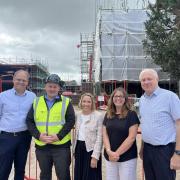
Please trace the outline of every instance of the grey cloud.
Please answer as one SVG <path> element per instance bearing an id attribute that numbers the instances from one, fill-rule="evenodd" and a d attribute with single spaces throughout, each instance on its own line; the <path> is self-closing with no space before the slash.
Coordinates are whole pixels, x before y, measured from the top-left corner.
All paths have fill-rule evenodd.
<path id="1" fill-rule="evenodd" d="M 0 0 L 0 33 L 6 34 L 8 36 L 13 39 L 12 42 L 4 43 L 0 42 L 0 57 L 3 57 L 3 55 L 9 56 L 20 57 L 34 57 L 37 59 L 44 59 L 48 61 L 50 73 L 51 72 L 67 74 L 76 74 L 76 78 L 78 75 L 79 70 L 80 72 L 78 50 L 76 47 L 80 40 L 80 32 L 90 33 L 94 31 L 95 23 L 95 0 L 10 0 Z"/>
<path id="2" fill-rule="evenodd" d="M 79 31 L 85 32 L 93 29 L 93 23 L 92 23 L 95 19 L 95 0 L 23 0 L 7 1 L 9 0 L 4 1 L 0 0 L 0 9 L 1 21 L 12 27 L 18 28 L 22 30 L 27 31 L 35 30 L 41 28 L 52 29 L 50 30 L 71 34 L 79 33 Z"/>

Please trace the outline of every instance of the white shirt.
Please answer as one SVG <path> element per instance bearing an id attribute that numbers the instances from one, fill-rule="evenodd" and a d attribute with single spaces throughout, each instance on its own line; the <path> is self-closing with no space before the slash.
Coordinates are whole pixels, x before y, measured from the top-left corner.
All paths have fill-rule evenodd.
<path id="1" fill-rule="evenodd" d="M 80 119 L 81 120 L 81 124 L 79 130 L 78 136 L 78 140 L 83 141 L 85 141 L 85 127 L 86 129 L 85 125 L 88 120 L 90 120 L 90 115 L 85 115 L 81 114 Z"/>

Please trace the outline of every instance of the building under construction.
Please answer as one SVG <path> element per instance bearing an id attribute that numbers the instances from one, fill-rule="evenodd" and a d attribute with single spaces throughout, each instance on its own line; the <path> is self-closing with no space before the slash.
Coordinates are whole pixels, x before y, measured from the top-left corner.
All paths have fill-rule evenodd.
<path id="1" fill-rule="evenodd" d="M 146 37 L 144 22 L 148 19 L 146 11 L 147 9 L 148 1 L 144 0 L 134 0 L 133 2 L 130 0 L 115 0 L 111 1 L 105 0 L 99 0 L 97 4 L 95 41 L 94 48 L 94 55 L 93 68 L 94 79 L 95 83 L 100 85 L 101 92 L 104 91 L 109 94 L 113 91 L 114 88 L 121 86 L 125 88 L 129 94 L 135 94 L 135 96 L 140 97 L 142 93 L 139 81 L 139 74 L 143 68 L 154 68 L 158 72 L 160 79 L 160 86 L 168 89 L 175 90 L 177 87 L 177 83 L 170 81 L 168 74 L 162 72 L 160 67 L 153 63 L 151 57 L 146 54 L 143 49 L 143 44 L 142 42 Z"/>
<path id="2" fill-rule="evenodd" d="M 38 60 L 31 59 L 17 58 L 16 59 L 10 58 L 0 58 L 0 91 L 3 91 L 9 89 L 13 87 L 13 75 L 15 71 L 22 69 L 28 71 L 30 74 L 30 79 L 28 88 L 38 95 L 38 96 L 42 94 L 44 90 L 44 78 L 49 74 L 47 65 L 45 63 Z"/>
<path id="3" fill-rule="evenodd" d="M 93 86 L 93 68 L 94 50 L 94 34 L 88 34 L 82 33 L 80 36 L 80 60 L 81 78 L 82 92 L 87 92 L 94 93 L 93 90 L 94 89 Z"/>

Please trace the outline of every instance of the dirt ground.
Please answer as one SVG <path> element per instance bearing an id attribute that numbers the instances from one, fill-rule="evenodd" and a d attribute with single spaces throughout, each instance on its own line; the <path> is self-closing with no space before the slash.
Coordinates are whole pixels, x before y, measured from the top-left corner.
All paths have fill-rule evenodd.
<path id="1" fill-rule="evenodd" d="M 39 180 L 39 174 L 40 172 L 37 161 L 36 162 L 35 154 L 34 143 L 32 143 L 31 148 L 28 159 L 26 166 L 26 175 L 27 177 L 31 177 L 31 180 Z M 142 161 L 139 159 L 141 158 L 138 158 L 137 169 L 137 180 L 143 180 L 144 176 L 143 178 Z M 103 180 L 105 180 L 105 165 L 104 160 L 103 158 L 102 170 L 103 176 Z M 140 148 L 141 136 L 139 133 L 137 136 L 137 141 L 138 149 Z M 176 180 L 180 180 L 180 169 L 178 172 L 177 170 L 177 175 Z M 57 180 L 54 169 L 53 170 L 53 176 L 52 180 Z M 13 172 L 12 170 L 9 180 L 13 180 Z M 74 163 L 72 160 L 71 171 L 71 175 L 73 172 L 73 163 Z M 104 113 L 103 111 L 102 113 Z"/>
<path id="2" fill-rule="evenodd" d="M 39 180 L 39 171 L 40 173 L 38 166 L 38 164 L 36 162 L 34 150 L 34 145 L 32 145 L 31 153 L 31 157 L 28 158 L 28 160 L 26 170 L 26 175 L 29 176 L 29 168 L 30 170 L 30 177 L 34 179 L 36 179 L 36 176 Z M 137 169 L 137 180 L 143 180 L 142 162 L 140 159 L 141 158 L 138 158 Z M 103 159 L 102 170 L 103 176 L 103 180 L 105 180 L 105 164 Z M 138 148 L 139 150 L 141 139 L 141 135 L 137 135 L 137 142 Z M 180 171 L 177 171 L 177 176 L 176 180 L 180 180 Z M 53 169 L 53 180 L 56 180 L 57 179 L 55 173 Z M 29 166 L 29 159 L 31 163 L 30 169 Z M 73 169 L 71 165 L 71 174 L 73 171 Z M 36 171 L 36 165 L 37 167 L 37 174 Z"/>
<path id="3" fill-rule="evenodd" d="M 26 167 L 26 175 L 27 177 L 31 177 L 32 179 L 30 180 L 36 180 L 37 177 L 37 180 L 39 180 L 39 174 L 40 172 L 37 161 L 36 162 L 35 153 L 34 144 L 32 143 L 30 154 L 31 152 L 31 155 L 29 155 L 28 160 Z M 137 180 L 143 180 L 142 162 L 140 159 L 141 158 L 138 158 L 137 169 Z M 104 161 L 103 159 L 102 170 L 103 176 L 103 180 L 105 180 L 105 166 Z M 138 150 L 139 148 L 141 139 L 141 135 L 138 135 L 137 138 Z M 180 170 L 178 171 L 177 172 L 177 176 L 176 180 L 180 180 Z M 54 169 L 53 170 L 53 179 L 51 180 L 57 180 Z M 9 180 L 13 180 L 13 172 L 12 170 Z M 71 174 L 73 171 L 73 169 L 71 165 Z M 36 171 L 37 169 L 37 173 Z M 73 161 L 72 162 L 73 164 Z"/>

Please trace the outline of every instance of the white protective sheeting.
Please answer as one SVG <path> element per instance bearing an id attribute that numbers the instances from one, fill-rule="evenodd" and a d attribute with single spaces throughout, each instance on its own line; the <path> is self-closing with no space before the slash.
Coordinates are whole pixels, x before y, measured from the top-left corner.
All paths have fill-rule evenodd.
<path id="1" fill-rule="evenodd" d="M 100 10 L 100 17 L 97 21 L 98 25 L 96 28 L 96 36 L 95 41 L 97 46 L 99 44 L 100 47 L 96 46 L 95 50 L 99 57 L 95 55 L 95 64 L 98 64 L 95 76 L 95 80 L 96 82 L 100 80 L 104 81 L 113 80 L 121 81 L 124 80 L 134 81 L 138 81 L 139 74 L 142 69 L 147 68 L 154 68 L 158 71 L 160 71 L 160 67 L 152 63 L 151 58 L 144 53 L 143 47 L 142 40 L 145 39 L 145 28 L 144 23 L 148 18 L 145 10 L 134 10 L 125 11 L 119 10 Z M 163 74 L 163 77 L 161 74 L 160 77 L 164 80 L 168 78 L 168 76 Z M 100 67 L 98 62 L 101 62 L 101 70 L 100 72 Z M 97 33 L 97 29 L 100 31 Z M 98 42 L 100 39 L 100 45 Z M 97 51 L 101 51 L 98 54 Z M 96 73 L 102 73 L 99 75 Z"/>
<path id="2" fill-rule="evenodd" d="M 95 82 L 98 82 L 100 78 L 100 73 L 101 75 L 100 70 L 101 66 L 100 59 L 101 55 L 99 54 L 101 53 L 100 46 L 100 37 L 99 39 L 100 35 L 99 30 L 100 14 L 100 10 L 99 13 L 97 15 L 97 21 L 96 28 L 95 37 L 94 52 L 94 56 L 93 71 L 93 77 L 94 75 L 93 80 L 94 78 Z"/>

